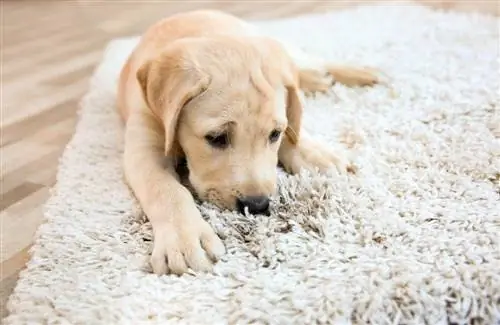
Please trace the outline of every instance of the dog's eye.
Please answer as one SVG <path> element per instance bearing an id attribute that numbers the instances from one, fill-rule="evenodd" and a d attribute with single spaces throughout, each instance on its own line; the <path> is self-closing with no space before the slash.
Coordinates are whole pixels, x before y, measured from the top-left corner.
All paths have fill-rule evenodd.
<path id="1" fill-rule="evenodd" d="M 229 138 L 227 133 L 224 133 L 220 134 L 209 134 L 205 136 L 205 140 L 212 146 L 216 148 L 222 148 L 220 149 L 226 148 L 229 144 Z"/>
<path id="2" fill-rule="evenodd" d="M 276 129 L 272 131 L 269 136 L 269 141 L 272 143 L 276 142 L 279 138 L 281 134 L 281 131 Z"/>

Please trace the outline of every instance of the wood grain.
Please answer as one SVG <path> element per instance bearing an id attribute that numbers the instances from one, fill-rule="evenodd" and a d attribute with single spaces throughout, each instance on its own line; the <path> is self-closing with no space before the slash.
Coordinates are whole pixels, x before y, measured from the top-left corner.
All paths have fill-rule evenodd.
<path id="1" fill-rule="evenodd" d="M 186 10 L 202 8 L 222 9 L 244 18 L 260 19 L 285 17 L 314 12 L 338 10 L 375 1 L 365 0 L 330 1 L 322 0 L 298 1 L 234 1 L 229 0 L 199 1 L 94 1 L 1 1 L 1 80 L 2 92 L 0 154 L 1 159 L 0 214 L 1 229 L 0 270 L 0 319 L 5 316 L 5 303 L 17 279 L 19 272 L 29 258 L 29 248 L 36 229 L 43 221 L 43 205 L 55 180 L 58 160 L 74 130 L 79 99 L 87 91 L 89 78 L 101 57 L 104 46 L 111 38 L 140 34 L 148 25 L 167 15 Z M 448 10 L 475 11 L 496 15 L 500 14 L 499 1 L 438 0 L 434 1 L 421 1 L 432 7 Z"/>

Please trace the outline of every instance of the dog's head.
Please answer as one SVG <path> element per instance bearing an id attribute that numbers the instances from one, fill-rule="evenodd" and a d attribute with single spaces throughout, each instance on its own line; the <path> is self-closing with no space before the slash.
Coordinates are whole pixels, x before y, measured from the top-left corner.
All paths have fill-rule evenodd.
<path id="1" fill-rule="evenodd" d="M 185 156 L 189 171 L 189 180 L 197 195 L 203 200 L 211 202 L 222 208 L 243 210 L 246 206 L 252 213 L 267 213 L 270 197 L 275 191 L 277 174 L 278 150 L 284 137 L 294 145 L 299 135 L 302 109 L 298 93 L 297 71 L 289 57 L 277 42 L 266 38 L 251 37 L 240 39 L 222 37 L 217 39 L 184 39 L 171 44 L 157 57 L 144 64 L 137 72 L 137 78 L 149 107 L 163 121 L 165 132 L 165 154 L 174 159 L 180 154 Z"/>

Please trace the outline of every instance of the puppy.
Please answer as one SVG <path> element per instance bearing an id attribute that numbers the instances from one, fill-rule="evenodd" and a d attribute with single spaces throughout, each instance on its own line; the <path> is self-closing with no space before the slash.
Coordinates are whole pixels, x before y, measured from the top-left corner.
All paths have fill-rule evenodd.
<path id="1" fill-rule="evenodd" d="M 335 80 L 350 86 L 372 85 L 378 82 L 376 74 L 371 70 L 333 64 L 307 54 L 292 46 L 264 36 L 254 26 L 231 15 L 218 11 L 200 10 L 177 14 L 160 21 L 148 29 L 122 68 L 118 87 L 117 106 L 125 124 L 124 163 L 125 178 L 152 225 L 154 237 L 151 265 L 156 274 L 182 274 L 190 269 L 194 271 L 210 271 L 213 265 L 225 252 L 225 247 L 196 207 L 193 194 L 222 208 L 244 210 L 254 214 L 268 213 L 271 195 L 275 192 L 278 162 L 290 173 L 296 173 L 303 169 L 325 171 L 333 167 L 344 173 L 349 167 L 348 162 L 340 155 L 317 142 L 301 129 L 302 106 L 299 91 L 308 94 L 327 91 Z M 187 163 L 191 190 L 182 185 L 174 168 L 182 157 Z"/>

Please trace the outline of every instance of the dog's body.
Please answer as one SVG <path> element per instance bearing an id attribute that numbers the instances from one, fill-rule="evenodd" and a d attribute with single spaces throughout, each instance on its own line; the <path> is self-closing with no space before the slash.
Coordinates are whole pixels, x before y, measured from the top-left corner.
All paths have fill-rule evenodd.
<path id="1" fill-rule="evenodd" d="M 327 91 L 334 80 L 349 85 L 372 85 L 378 81 L 372 71 L 330 64 L 285 44 L 259 34 L 255 27 L 233 16 L 215 11 L 203 10 L 179 14 L 167 18 L 152 26 L 144 35 L 124 66 L 120 76 L 118 94 L 118 108 L 125 122 L 124 172 L 130 186 L 152 224 L 154 235 L 154 243 L 151 261 L 154 272 L 160 274 L 168 272 L 182 274 L 189 268 L 195 271 L 210 270 L 212 265 L 225 251 L 224 245 L 198 211 L 191 192 L 181 184 L 174 168 L 178 158 L 185 158 L 189 169 L 189 180 L 193 189 L 200 198 L 224 208 L 244 210 L 254 213 L 268 213 L 269 197 L 274 193 L 276 184 L 276 167 L 278 160 L 289 173 L 296 173 L 303 169 L 326 171 L 333 167 L 344 173 L 349 167 L 345 159 L 312 139 L 301 130 L 302 105 L 299 94 L 300 90 L 310 93 Z"/>

